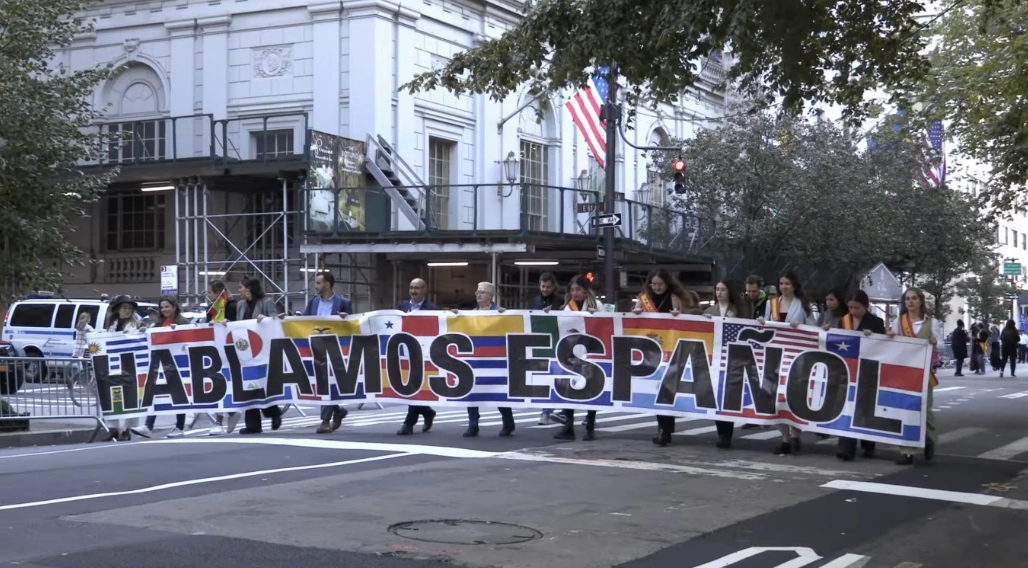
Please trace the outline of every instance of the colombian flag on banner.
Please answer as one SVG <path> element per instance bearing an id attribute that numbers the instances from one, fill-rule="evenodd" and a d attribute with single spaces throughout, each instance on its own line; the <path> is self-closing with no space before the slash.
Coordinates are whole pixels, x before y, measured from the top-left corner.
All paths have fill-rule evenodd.
<path id="1" fill-rule="evenodd" d="M 471 366 L 475 373 L 476 392 L 457 400 L 472 402 L 502 402 L 508 400 L 506 396 L 508 384 L 506 350 L 506 335 L 524 333 L 525 329 L 525 317 L 521 315 L 491 315 L 484 317 L 477 315 L 456 315 L 446 317 L 446 332 L 467 335 L 471 340 L 475 351 L 470 355 L 464 354 L 458 355 Z M 458 356 L 456 346 L 451 346 L 449 351 L 451 355 Z M 455 379 L 451 376 L 447 379 L 452 384 Z"/>
<path id="2" fill-rule="evenodd" d="M 673 355 L 679 340 L 702 341 L 705 347 L 707 362 L 713 372 L 715 365 L 713 358 L 715 334 L 715 324 L 713 320 L 701 320 L 681 318 L 668 318 L 664 316 L 626 316 L 621 317 L 622 327 L 622 335 L 629 336 L 633 335 L 649 337 L 661 344 L 663 352 L 663 360 L 666 364 Z M 665 405 L 656 405 L 656 398 L 667 367 L 661 367 L 653 376 L 633 378 L 632 401 L 624 406 L 650 409 L 663 408 L 686 412 L 708 412 L 696 407 L 694 399 L 688 396 L 678 396 L 673 407 Z M 693 381 L 693 366 L 688 364 L 679 380 Z"/>
<path id="3" fill-rule="evenodd" d="M 418 315 L 406 314 L 396 311 L 383 311 L 362 317 L 362 334 L 379 334 L 383 388 L 383 392 L 377 397 L 416 401 L 435 401 L 439 398 L 429 389 L 427 377 L 438 373 L 438 368 L 428 361 L 428 354 L 431 343 L 440 333 L 440 317 L 438 312 L 425 312 L 432 315 Z M 417 337 L 422 348 L 424 380 L 420 391 L 412 397 L 403 397 L 390 388 L 387 378 L 387 348 L 390 338 L 399 331 Z M 405 384 L 409 381 L 410 363 L 410 354 L 401 346 L 400 359 L 401 373 Z"/>
<path id="4" fill-rule="evenodd" d="M 356 316 L 351 319 L 332 319 L 308 317 L 281 320 L 283 337 L 290 338 L 297 347 L 304 361 L 304 365 L 309 376 L 314 377 L 314 372 L 312 354 L 310 347 L 309 337 L 319 335 L 338 335 L 339 343 L 344 357 L 348 357 L 351 341 L 351 336 L 361 334 L 360 321 Z M 364 398 L 364 382 L 359 382 L 354 398 Z M 319 400 L 319 397 L 312 397 L 298 396 L 303 399 Z M 318 387 L 312 380 L 312 389 L 316 392 Z M 330 381 L 330 386 L 335 392 L 335 383 Z M 317 394 L 339 394 L 338 392 Z"/>

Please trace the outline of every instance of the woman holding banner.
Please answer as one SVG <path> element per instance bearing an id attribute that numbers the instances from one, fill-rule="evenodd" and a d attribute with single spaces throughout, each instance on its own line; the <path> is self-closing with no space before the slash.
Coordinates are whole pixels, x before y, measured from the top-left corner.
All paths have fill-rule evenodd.
<path id="1" fill-rule="evenodd" d="M 715 317 L 746 319 L 752 319 L 749 310 L 745 310 L 736 304 L 736 298 L 741 297 L 734 294 L 731 282 L 722 279 L 715 284 L 715 303 L 703 312 L 707 317 Z M 715 446 L 719 449 L 730 449 L 734 430 L 734 423 L 729 421 L 715 421 L 715 426 L 717 430 L 718 441 Z"/>
<path id="2" fill-rule="evenodd" d="M 592 283 L 583 275 L 579 274 L 572 278 L 567 289 L 567 301 L 562 311 L 586 311 L 592 314 L 598 310 L 599 304 L 592 289 Z M 560 440 L 575 440 L 574 421 L 574 409 L 565 409 L 561 412 L 565 418 L 565 424 L 553 438 Z M 596 410 L 589 410 L 587 414 L 585 425 L 586 430 L 583 440 L 590 441 L 595 439 L 595 424 Z M 544 312 L 551 312 L 549 306 L 544 308 Z M 578 330 L 569 330 L 573 333 Z"/>
<path id="3" fill-rule="evenodd" d="M 277 317 L 278 313 L 274 300 L 263 292 L 261 280 L 251 277 L 246 277 L 239 283 L 239 293 L 240 299 L 237 303 L 237 316 L 235 321 L 242 321 L 256 319 L 258 323 L 266 317 Z M 276 405 L 263 409 L 249 409 L 244 412 L 244 421 L 245 427 L 238 432 L 242 434 L 258 434 L 262 432 L 261 414 L 271 419 L 272 430 L 278 430 L 282 424 L 281 408 Z"/>
<path id="4" fill-rule="evenodd" d="M 870 301 L 868 296 L 863 290 L 858 290 L 847 298 L 847 304 L 848 313 L 841 318 L 837 327 L 847 330 L 863 332 L 866 337 L 874 333 L 885 334 L 886 330 L 884 320 L 869 312 Z M 857 440 L 853 438 L 839 437 L 837 458 L 844 461 L 854 461 L 857 445 Z M 868 458 L 874 457 L 875 443 L 867 440 L 861 440 L 860 445 L 863 452 L 863 457 Z M 828 331 L 832 327 L 825 325 L 824 329 Z"/>
<path id="5" fill-rule="evenodd" d="M 473 310 L 484 311 L 493 310 L 501 313 L 506 310 L 500 307 L 494 302 L 495 292 L 495 286 L 489 282 L 479 282 L 475 294 L 477 306 Z M 499 407 L 498 410 L 501 416 L 502 427 L 499 433 L 499 437 L 510 437 L 515 429 L 515 424 L 511 407 Z M 463 437 L 478 437 L 479 430 L 480 411 L 478 407 L 467 407 L 468 420 L 468 429 L 464 432 Z M 453 309 L 453 314 L 459 314 L 459 310 Z"/>
<path id="6" fill-rule="evenodd" d="M 163 296 L 159 302 L 159 315 L 152 327 L 174 327 L 178 325 L 186 325 L 190 323 L 182 314 L 179 302 L 174 296 Z M 153 434 L 157 417 L 156 415 L 151 415 L 146 418 L 145 429 L 132 428 L 131 432 L 149 439 Z M 176 426 L 166 437 L 172 438 L 184 436 L 186 417 L 185 413 L 176 414 Z"/>
<path id="7" fill-rule="evenodd" d="M 899 317 L 893 324 L 887 335 L 891 338 L 897 335 L 926 339 L 932 347 L 931 369 L 927 392 L 926 429 L 924 453 L 925 460 L 931 460 L 934 455 L 937 436 L 937 432 L 933 410 L 933 391 L 938 382 L 935 372 L 939 359 L 937 344 L 939 338 L 943 336 L 942 324 L 927 314 L 924 292 L 917 288 L 909 288 L 904 294 Z M 898 446 L 901 457 L 896 461 L 897 465 L 913 465 L 913 454 L 918 448 Z"/>
<path id="8" fill-rule="evenodd" d="M 812 315 L 810 306 L 806 299 L 800 282 L 797 276 L 792 272 L 788 272 L 779 279 L 777 289 L 778 295 L 767 302 L 764 317 L 757 320 L 760 325 L 765 325 L 767 320 L 783 323 L 788 323 L 792 328 L 801 325 L 812 325 L 816 322 Z M 778 429 L 782 435 L 782 440 L 780 444 L 774 451 L 774 455 L 785 455 L 801 449 L 800 429 L 787 425 L 779 425 Z"/>
<path id="9" fill-rule="evenodd" d="M 118 295 L 110 301 L 106 326 L 108 332 L 122 332 L 128 334 L 141 334 L 145 332 L 145 325 L 137 312 L 138 303 L 126 295 Z M 127 419 L 117 419 L 114 427 L 109 429 L 110 435 L 109 440 L 126 441 L 131 440 L 131 429 L 138 425 L 138 418 L 129 418 Z"/>
<path id="10" fill-rule="evenodd" d="M 637 315 L 643 312 L 652 313 L 668 313 L 676 316 L 680 314 L 683 306 L 689 304 L 684 287 L 665 269 L 660 268 L 650 272 L 642 289 L 637 298 L 632 312 Z M 675 429 L 675 420 L 674 416 L 657 415 L 658 434 L 652 438 L 653 443 L 664 447 L 671 442 L 671 437 Z M 664 346 L 665 349 L 674 346 Z"/>

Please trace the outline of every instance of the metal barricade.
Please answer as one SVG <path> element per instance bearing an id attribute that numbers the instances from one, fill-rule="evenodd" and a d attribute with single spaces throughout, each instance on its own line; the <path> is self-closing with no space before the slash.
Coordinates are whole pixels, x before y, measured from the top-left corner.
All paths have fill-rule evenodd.
<path id="1" fill-rule="evenodd" d="M 42 420 L 52 421 L 68 429 L 77 429 L 91 426 L 95 427 L 90 443 L 102 432 L 106 432 L 107 428 L 104 422 L 91 361 L 87 359 L 67 357 L 40 358 L 36 357 L 1 357 L 0 362 L 0 423 L 5 422 L 6 429 L 27 429 L 31 421 Z M 58 372 L 62 378 L 60 382 L 30 382 L 32 378 L 40 376 L 36 370 L 42 362 L 47 368 Z M 24 423 L 24 428 L 20 428 L 18 423 Z"/>

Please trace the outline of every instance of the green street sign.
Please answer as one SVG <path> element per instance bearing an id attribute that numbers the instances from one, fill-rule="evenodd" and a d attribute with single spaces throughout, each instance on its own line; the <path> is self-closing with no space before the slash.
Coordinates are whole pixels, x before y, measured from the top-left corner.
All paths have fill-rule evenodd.
<path id="1" fill-rule="evenodd" d="M 1015 263 L 1005 262 L 1003 266 L 1003 274 L 1006 276 L 1020 276 L 1022 273 L 1022 265 L 1019 263 Z"/>

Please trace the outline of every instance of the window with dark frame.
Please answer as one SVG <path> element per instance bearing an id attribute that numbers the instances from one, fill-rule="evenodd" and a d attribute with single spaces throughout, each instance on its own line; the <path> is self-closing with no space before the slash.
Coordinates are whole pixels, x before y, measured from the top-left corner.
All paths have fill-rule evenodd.
<path id="1" fill-rule="evenodd" d="M 443 230 L 449 229 L 450 196 L 450 186 L 452 182 L 452 171 L 451 167 L 456 143 L 445 139 L 430 137 L 429 142 L 429 163 L 428 182 L 430 186 L 429 207 L 433 228 Z"/>
<path id="2" fill-rule="evenodd" d="M 114 252 L 141 251 L 157 251 L 165 249 L 166 235 L 166 196 L 159 193 L 140 193 L 111 194 L 107 195 L 106 234 L 106 250 Z"/>
<path id="3" fill-rule="evenodd" d="M 293 156 L 294 154 L 294 132 L 291 128 L 282 130 L 263 130 L 251 132 L 253 144 L 252 145 L 255 151 L 255 159 L 259 160 Z"/>
<path id="4" fill-rule="evenodd" d="M 528 224 L 527 230 L 536 231 L 546 231 L 548 226 L 548 159 L 548 147 L 543 144 L 526 140 L 520 140 L 520 181 L 525 188 L 526 215 Z"/>
<path id="5" fill-rule="evenodd" d="M 140 161 L 150 161 L 163 160 L 167 158 L 167 121 L 163 119 L 116 123 L 104 125 L 104 132 L 109 137 L 107 159 L 109 163 L 122 163 Z"/>

